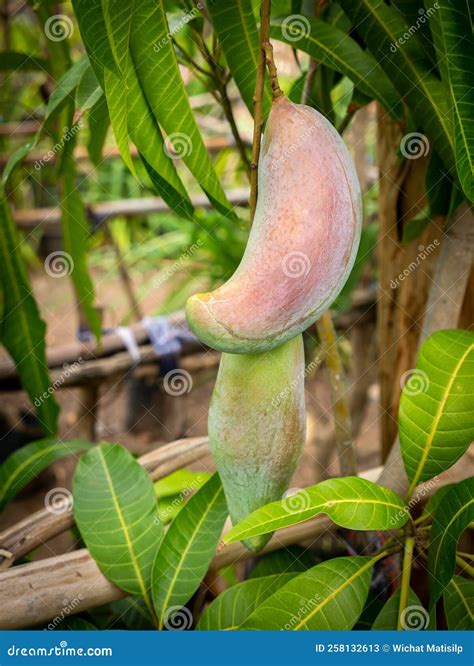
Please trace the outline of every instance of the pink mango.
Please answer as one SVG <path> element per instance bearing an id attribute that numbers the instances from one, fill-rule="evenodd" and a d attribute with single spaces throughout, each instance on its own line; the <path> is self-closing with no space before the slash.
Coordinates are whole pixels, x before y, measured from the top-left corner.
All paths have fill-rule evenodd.
<path id="1" fill-rule="evenodd" d="M 243 258 L 234 275 L 223 285 L 213 292 L 193 295 L 187 302 L 186 313 L 190 327 L 204 343 L 220 351 L 250 354 L 269 350 L 294 337 L 316 321 L 333 302 L 344 285 L 354 264 L 360 238 L 362 213 L 360 188 L 351 157 L 339 134 L 321 114 L 307 106 L 294 104 L 282 96 L 273 102 L 264 135 L 259 163 L 258 198 L 255 217 Z"/>

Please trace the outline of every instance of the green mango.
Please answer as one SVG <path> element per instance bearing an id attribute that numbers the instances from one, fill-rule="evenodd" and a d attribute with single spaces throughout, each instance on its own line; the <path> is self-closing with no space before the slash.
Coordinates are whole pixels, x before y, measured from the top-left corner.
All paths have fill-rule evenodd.
<path id="1" fill-rule="evenodd" d="M 254 511 L 267 503 L 281 499 L 288 487 L 301 455 L 305 440 L 306 421 L 305 417 L 304 378 L 305 371 L 303 343 L 301 334 L 270 352 L 248 355 L 238 355 L 223 353 L 209 411 L 208 428 L 211 451 L 224 488 L 231 520 L 234 525 Z M 263 535 L 244 541 L 245 546 L 254 552 L 259 552 L 272 536 Z"/>

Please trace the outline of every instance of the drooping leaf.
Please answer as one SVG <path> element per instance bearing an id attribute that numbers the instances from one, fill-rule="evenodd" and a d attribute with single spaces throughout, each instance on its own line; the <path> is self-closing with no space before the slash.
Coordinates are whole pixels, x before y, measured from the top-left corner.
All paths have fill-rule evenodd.
<path id="1" fill-rule="evenodd" d="M 452 108 L 456 164 L 457 173 L 465 195 L 474 202 L 474 118 L 473 114 L 474 100 L 474 42 L 470 10 L 468 0 L 457 0 L 456 4 L 448 0 L 438 0 L 433 4 L 433 0 L 427 0 L 426 7 L 435 7 L 430 17 L 430 26 L 435 43 L 442 80 Z"/>
<path id="2" fill-rule="evenodd" d="M 91 162 L 97 167 L 101 160 L 103 147 L 105 143 L 108 129 L 110 125 L 110 121 L 106 99 L 103 94 L 90 110 L 88 116 L 89 135 L 87 143 L 87 149 Z"/>
<path id="3" fill-rule="evenodd" d="M 470 631 L 474 630 L 474 582 L 458 576 L 453 576 L 444 593 L 444 606 L 448 629 L 452 631 Z"/>
<path id="4" fill-rule="evenodd" d="M 3 51 L 0 55 L 0 71 L 42 71 L 47 75 L 49 67 L 47 61 L 40 57 L 39 56 L 17 51 Z"/>
<path id="5" fill-rule="evenodd" d="M 224 537 L 224 542 L 229 543 L 271 532 L 284 527 L 302 522 L 322 513 L 327 514 L 338 526 L 360 530 L 382 530 L 402 527 L 408 519 L 408 514 L 403 502 L 393 491 L 361 478 L 355 477 L 346 477 L 337 479 L 330 479 L 300 491 L 296 494 L 282 500 L 270 503 L 254 512 L 231 529 Z"/>
<path id="6" fill-rule="evenodd" d="M 392 596 L 386 602 L 372 625 L 373 630 L 393 631 L 397 630 L 398 622 L 401 590 L 399 587 Z M 410 612 L 409 608 L 413 614 L 413 621 L 418 617 L 426 623 L 428 613 L 423 607 L 416 593 L 410 587 L 409 589 L 406 617 Z M 420 628 L 427 628 L 425 625 Z"/>
<path id="7" fill-rule="evenodd" d="M 418 484 L 431 478 L 452 466 L 465 451 L 474 437 L 474 413 L 472 409 L 474 370 L 474 333 L 458 330 L 441 330 L 429 337 L 422 345 L 415 370 L 403 388 L 398 417 L 402 455 L 412 491 Z"/>
<path id="8" fill-rule="evenodd" d="M 420 45 L 416 32 L 410 35 L 408 39 L 404 37 L 410 28 L 403 17 L 394 6 L 389 6 L 382 0 L 340 0 L 340 4 L 362 37 L 369 50 L 379 63 L 401 97 L 407 104 L 419 127 L 423 128 L 428 138 L 449 168 L 454 168 L 454 143 L 447 99 L 441 82 L 433 70 L 433 66 Z"/>
<path id="9" fill-rule="evenodd" d="M 176 471 L 171 474 L 156 481 L 154 485 L 156 496 L 160 499 L 177 495 L 181 493 L 188 495 L 197 490 L 211 478 L 211 473 L 204 471 L 194 471 L 183 468 Z"/>
<path id="10" fill-rule="evenodd" d="M 433 607 L 445 589 L 455 572 L 455 556 L 457 543 L 462 533 L 474 519 L 474 477 L 471 477 L 454 485 L 445 496 L 443 501 L 437 509 L 434 518 L 430 538 L 428 557 L 430 597 L 430 607 Z"/>
<path id="11" fill-rule="evenodd" d="M 183 507 L 171 524 L 154 560 L 152 589 L 155 609 L 161 627 L 166 626 L 175 612 L 182 608 L 195 592 L 207 570 L 217 545 L 227 514 L 227 509 L 223 489 L 218 475 L 214 474 L 209 481 L 196 492 Z"/>
<path id="12" fill-rule="evenodd" d="M 293 28 L 296 36 L 300 32 L 300 38 L 295 42 L 292 35 L 288 36 L 288 32 L 285 28 L 284 18 L 272 19 L 270 31 L 271 37 L 290 44 L 307 53 L 317 61 L 347 76 L 362 93 L 376 99 L 396 118 L 400 117 L 402 110 L 400 98 L 393 85 L 373 56 L 358 45 L 356 41 L 338 28 L 319 19 L 304 17 L 307 24 L 295 22 Z"/>
<path id="13" fill-rule="evenodd" d="M 255 88 L 259 46 L 259 34 L 256 23 L 251 0 L 228 0 L 224 3 L 217 0 L 211 0 L 207 5 L 214 28 L 218 36 L 230 70 L 235 80 L 237 86 L 248 109 L 253 117 L 253 99 Z M 271 104 L 271 94 L 268 84 L 264 89 L 264 116 L 265 118 Z"/>
<path id="14" fill-rule="evenodd" d="M 76 89 L 76 109 L 82 113 L 92 108 L 103 96 L 103 91 L 90 64 L 83 74 Z"/>
<path id="15" fill-rule="evenodd" d="M 71 277 L 78 301 L 86 316 L 90 328 L 98 341 L 101 337 L 101 322 L 99 313 L 94 304 L 95 296 L 94 286 L 89 274 L 87 264 L 87 242 L 90 232 L 90 226 L 86 216 L 81 196 L 77 188 L 75 161 L 72 155 L 75 141 L 71 140 L 67 147 L 63 160 L 61 179 L 61 222 L 65 255 L 64 260 L 67 267 L 67 272 Z"/>
<path id="16" fill-rule="evenodd" d="M 4 299 L 1 326 L 1 341 L 16 364 L 22 385 L 37 408 L 37 414 L 42 428 L 46 434 L 52 435 L 56 432 L 59 407 L 54 397 L 49 391 L 51 385 L 45 355 L 45 338 L 46 326 L 41 318 L 33 295 L 20 250 L 20 242 L 2 187 L 0 193 L 0 224 L 2 231 L 0 235 L 0 274 Z"/>
<path id="17" fill-rule="evenodd" d="M 369 589 L 374 560 L 367 557 L 339 557 L 320 564 L 294 578 L 262 603 L 256 609 L 239 628 L 247 630 L 350 630 L 355 624 L 363 609 Z"/>
<path id="18" fill-rule="evenodd" d="M 164 130 L 173 144 L 178 150 L 178 154 L 197 180 L 211 202 L 219 212 L 235 218 L 234 214 L 215 172 L 193 115 L 183 81 L 181 77 L 173 45 L 170 39 L 162 40 L 169 32 L 162 0 L 142 0 L 136 7 L 132 20 L 130 35 L 131 55 L 142 90 L 155 119 Z M 161 48 L 154 48 L 157 44 Z"/>
<path id="19" fill-rule="evenodd" d="M 82 457 L 76 469 L 73 482 L 74 515 L 82 537 L 90 553 L 105 576 L 119 587 L 143 598 L 148 608 L 152 608 L 150 596 L 151 573 L 154 555 L 164 535 L 163 527 L 158 518 L 153 483 L 145 470 L 127 450 L 120 446 L 111 444 L 101 444 Z"/>
<path id="20" fill-rule="evenodd" d="M 242 583 L 235 585 L 222 593 L 208 607 L 197 625 L 197 630 L 233 630 L 238 629 L 253 611 L 270 596 L 293 578 L 296 573 L 287 573 L 248 580 Z"/>
<path id="21" fill-rule="evenodd" d="M 319 561 L 311 551 L 307 548 L 295 545 L 286 547 L 272 552 L 259 557 L 255 566 L 249 574 L 250 579 L 286 573 L 290 573 L 303 572 L 316 565 Z"/>
<path id="22" fill-rule="evenodd" d="M 46 439 L 28 443 L 8 456 L 0 467 L 0 511 L 4 508 L 31 480 L 35 478 L 52 463 L 64 457 L 90 449 L 94 444 L 85 440 L 73 440 L 64 442 L 52 439 Z"/>
<path id="23" fill-rule="evenodd" d="M 70 99 L 80 82 L 83 76 L 90 66 L 87 56 L 82 56 L 61 78 L 57 83 L 47 103 L 44 122 L 46 123 L 52 119 L 57 113 Z"/>

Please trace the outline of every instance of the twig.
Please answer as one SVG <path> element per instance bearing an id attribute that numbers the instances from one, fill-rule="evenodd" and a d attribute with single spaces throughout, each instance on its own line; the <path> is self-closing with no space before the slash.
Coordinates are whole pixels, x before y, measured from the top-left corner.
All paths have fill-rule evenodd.
<path id="1" fill-rule="evenodd" d="M 318 333 L 326 355 L 326 364 L 329 372 L 334 406 L 336 445 L 342 476 L 352 476 L 357 475 L 357 468 L 356 457 L 352 439 L 352 433 L 349 406 L 347 401 L 343 367 L 338 350 L 335 329 L 328 309 L 316 324 Z"/>
<path id="2" fill-rule="evenodd" d="M 474 567 L 473 567 L 462 559 L 459 555 L 456 555 L 456 562 L 459 567 L 472 578 L 474 578 Z"/>
<path id="3" fill-rule="evenodd" d="M 241 157 L 248 178 L 251 179 L 251 168 L 250 161 L 247 154 L 245 145 L 240 135 L 235 119 L 232 106 L 228 97 L 227 88 L 226 77 L 220 78 L 220 74 L 216 79 L 216 83 L 220 94 L 218 100 L 223 110 L 230 127 L 237 148 Z"/>
<path id="4" fill-rule="evenodd" d="M 402 617 L 408 603 L 410 585 L 411 571 L 413 558 L 414 542 L 414 537 L 411 536 L 406 538 L 402 572 L 402 577 L 400 598 L 397 629 L 400 630 L 404 629 L 402 622 Z"/>

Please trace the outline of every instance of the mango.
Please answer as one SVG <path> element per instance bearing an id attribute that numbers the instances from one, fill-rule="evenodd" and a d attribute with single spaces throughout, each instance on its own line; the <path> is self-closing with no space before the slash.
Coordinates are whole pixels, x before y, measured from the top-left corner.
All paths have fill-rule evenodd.
<path id="1" fill-rule="evenodd" d="M 354 263 L 360 238 L 362 213 L 360 188 L 351 157 L 339 134 L 322 115 L 310 107 L 292 103 L 282 95 L 273 102 L 264 134 L 258 168 L 258 197 L 255 217 L 243 258 L 236 271 L 226 283 L 212 292 L 197 294 L 188 299 L 186 310 L 189 325 L 196 335 L 210 347 L 224 352 L 249 354 L 267 351 L 296 336 L 319 318 L 335 299 L 345 283 Z"/>
<path id="2" fill-rule="evenodd" d="M 224 488 L 231 519 L 234 525 L 264 504 L 281 499 L 287 489 L 298 463 L 305 442 L 304 357 L 302 334 L 298 336 L 278 348 L 266 353 L 246 355 L 223 354 L 209 409 L 208 428 L 211 451 Z M 258 553 L 272 535 L 263 535 L 243 542 L 251 550 Z"/>

